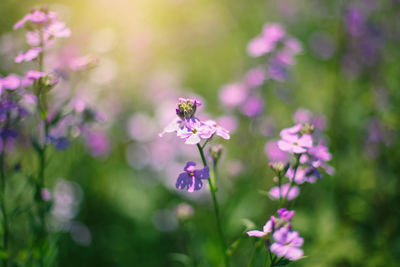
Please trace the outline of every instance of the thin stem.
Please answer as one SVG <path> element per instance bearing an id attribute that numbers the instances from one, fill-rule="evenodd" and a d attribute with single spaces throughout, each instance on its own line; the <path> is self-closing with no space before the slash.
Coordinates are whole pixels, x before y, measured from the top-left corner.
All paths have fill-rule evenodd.
<path id="1" fill-rule="evenodd" d="M 0 161 L 1 187 L 1 211 L 3 218 L 3 225 L 2 223 L 3 229 L 3 247 L 4 251 L 8 251 L 8 238 L 9 234 L 8 223 L 8 218 L 5 203 L 5 189 L 6 185 L 5 164 L 5 147 L 7 139 L 6 136 L 3 140 L 3 145 L 0 157 Z M 8 264 L 7 259 L 3 258 L 2 262 L 2 266 L 7 266 Z"/>
<path id="2" fill-rule="evenodd" d="M 222 250 L 223 250 L 225 265 L 227 267 L 229 266 L 229 258 L 227 254 L 227 252 L 224 235 L 223 232 L 220 219 L 218 202 L 216 196 L 216 192 L 215 187 L 212 180 L 211 181 L 211 177 L 208 178 L 208 179 L 210 190 L 211 195 L 213 200 L 214 211 L 216 219 L 217 224 L 217 228 L 221 245 Z M 204 155 L 203 147 L 198 144 L 197 145 L 198 149 L 203 162 L 204 167 L 208 166 L 206 159 Z M 215 180 L 216 177 L 216 167 L 214 163 L 213 165 L 212 172 Z"/>
<path id="3" fill-rule="evenodd" d="M 285 204 L 287 200 L 289 193 L 293 186 L 295 182 L 295 179 L 298 168 L 300 164 L 300 158 L 301 154 L 297 154 L 296 157 L 296 162 L 294 167 L 294 171 L 292 179 L 288 189 L 283 200 L 280 205 L 280 208 L 284 207 Z"/>
<path id="4" fill-rule="evenodd" d="M 0 159 L 0 165 L 1 187 L 1 206 L 0 204 L 1 211 L 3 218 L 3 225 L 2 223 L 3 231 L 3 247 L 4 251 L 7 251 L 8 249 L 9 230 L 8 223 L 8 216 L 5 203 L 6 180 L 6 158 L 7 132 L 8 131 L 10 124 L 10 114 L 11 113 L 7 112 L 4 130 L 5 135 L 2 141 L 3 145 L 1 150 Z M 9 264 L 8 263 L 7 259 L 2 259 L 3 266 L 7 266 Z"/>
<path id="5" fill-rule="evenodd" d="M 47 148 L 47 139 L 49 132 L 49 125 L 47 119 L 47 99 L 46 92 L 41 86 L 38 82 L 37 95 L 37 107 L 39 115 L 39 120 L 43 123 L 39 124 L 43 127 L 42 131 L 39 130 L 39 139 L 40 137 L 40 132 L 44 133 L 43 134 L 41 142 L 41 146 L 38 153 L 39 166 L 38 170 L 37 179 L 36 193 L 38 206 L 39 224 L 40 228 L 38 238 L 40 245 L 40 249 L 41 253 L 39 263 L 40 267 L 44 265 L 43 259 L 44 255 L 44 242 L 46 235 L 46 230 L 45 217 L 46 213 L 44 200 L 41 197 L 41 192 L 45 185 L 46 154 Z M 39 55 L 39 71 L 43 73 L 44 67 L 44 48 L 43 33 L 41 30 L 40 35 L 40 40 L 41 38 L 40 46 L 42 50 Z"/>

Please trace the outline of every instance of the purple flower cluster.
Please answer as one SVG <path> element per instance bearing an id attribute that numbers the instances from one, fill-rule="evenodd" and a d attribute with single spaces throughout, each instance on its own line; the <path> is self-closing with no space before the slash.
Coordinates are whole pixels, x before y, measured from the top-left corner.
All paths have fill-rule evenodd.
<path id="1" fill-rule="evenodd" d="M 301 190 L 295 184 L 299 185 L 305 182 L 314 183 L 318 179 L 322 179 L 321 170 L 323 170 L 329 174 L 333 174 L 333 168 L 326 163 L 331 160 L 332 157 L 327 148 L 322 141 L 316 141 L 317 136 L 313 136 L 315 126 L 306 123 L 304 124 L 299 123 L 294 126 L 289 128 L 283 129 L 280 134 L 281 138 L 277 143 L 279 149 L 282 151 L 296 156 L 298 161 L 295 167 L 287 165 L 287 168 L 283 167 L 285 163 L 271 163 L 271 166 L 278 174 L 285 170 L 284 175 L 289 179 L 289 183 L 274 187 L 269 191 L 271 199 L 283 199 L 286 195 L 288 200 L 296 198 Z"/>
<path id="2" fill-rule="evenodd" d="M 269 249 L 270 251 L 279 257 L 283 257 L 293 261 L 300 260 L 303 256 L 303 250 L 300 248 L 303 244 L 303 238 L 299 236 L 298 232 L 292 230 L 291 221 L 294 215 L 295 211 L 293 210 L 289 210 L 282 208 L 277 211 L 279 217 L 271 216 L 270 218 L 264 226 L 262 231 L 256 230 L 252 230 L 247 232 L 248 235 L 260 238 L 263 238 L 271 241 L 267 244 L 270 244 Z"/>
<path id="3" fill-rule="evenodd" d="M 201 141 L 205 139 L 205 143 L 200 147 L 204 148 L 205 144 L 213 138 L 214 135 L 219 136 L 225 139 L 230 139 L 229 131 L 220 126 L 214 120 L 208 120 L 202 121 L 195 116 L 197 108 L 202 105 L 200 101 L 192 99 L 179 98 L 176 110 L 176 115 L 179 117 L 175 119 L 158 135 L 161 137 L 166 133 L 171 133 L 175 132 L 177 136 L 185 140 L 185 144 L 195 145 L 199 146 Z M 194 170 L 196 163 L 191 161 L 186 163 L 183 173 L 180 174 L 176 182 L 176 188 L 182 190 L 186 190 L 190 192 L 198 191 L 202 188 L 203 184 L 202 180 L 209 178 L 209 168 L 205 165 L 203 169 Z"/>
<path id="4" fill-rule="evenodd" d="M 294 215 L 295 211 L 284 208 L 286 203 L 296 198 L 300 192 L 300 185 L 307 183 L 315 183 L 317 179 L 320 179 L 322 170 L 330 174 L 333 172 L 333 168 L 326 163 L 331 160 L 332 156 L 322 141 L 320 141 L 321 135 L 318 131 L 324 127 L 323 119 L 312 115 L 308 110 L 300 109 L 294 114 L 294 120 L 298 123 L 292 127 L 284 129 L 280 132 L 281 139 L 276 142 L 271 143 L 267 143 L 266 150 L 272 155 L 270 165 L 275 174 L 274 182 L 278 184 L 269 190 L 269 197 L 273 200 L 279 201 L 278 217 L 272 216 L 264 226 L 262 231 L 254 230 L 246 232 L 248 235 L 266 239 L 267 249 L 276 256 L 271 259 L 271 266 L 278 265 L 283 258 L 291 261 L 295 261 L 303 258 L 303 251 L 301 247 L 303 244 L 303 238 L 299 236 L 298 232 L 292 230 L 292 226 L 291 221 Z M 290 161 L 289 156 L 294 157 L 294 163 Z M 288 182 L 283 181 L 287 178 Z"/>
<path id="5" fill-rule="evenodd" d="M 174 120 L 159 134 L 161 138 L 165 133 L 169 133 L 176 132 L 177 136 L 185 140 L 185 144 L 190 144 L 192 145 L 200 143 L 202 139 L 206 140 L 211 138 L 215 135 L 219 136 L 225 139 L 230 139 L 229 131 L 218 125 L 215 121 L 211 120 L 202 121 L 194 116 L 196 111 L 197 107 L 201 106 L 201 102 L 197 100 L 180 98 L 178 101 L 178 107 L 176 110 L 178 117 Z"/>
<path id="6" fill-rule="evenodd" d="M 65 23 L 58 20 L 57 14 L 48 10 L 47 8 L 43 8 L 39 9 L 35 9 L 26 15 L 19 21 L 14 25 L 14 30 L 21 28 L 27 29 L 26 38 L 27 43 L 32 47 L 25 52 L 20 52 L 16 58 L 15 57 L 15 62 L 18 63 L 25 61 L 30 61 L 38 57 L 40 53 L 42 53 L 44 48 L 46 48 L 52 44 L 56 38 L 60 38 L 69 37 L 71 33 L 70 29 L 66 27 Z"/>
<path id="7" fill-rule="evenodd" d="M 288 70 L 295 62 L 295 56 L 302 51 L 302 46 L 298 40 L 288 35 L 280 24 L 264 24 L 262 34 L 249 42 L 247 49 L 250 56 L 255 57 L 259 57 L 268 55 L 266 62 L 249 70 L 243 78 L 237 82 L 226 85 L 221 88 L 219 97 L 223 105 L 229 108 L 237 108 L 243 114 L 249 117 L 255 117 L 261 114 L 265 104 L 262 97 L 262 92 L 256 89 L 263 85 L 269 79 L 280 81 L 286 80 L 288 76 Z"/>

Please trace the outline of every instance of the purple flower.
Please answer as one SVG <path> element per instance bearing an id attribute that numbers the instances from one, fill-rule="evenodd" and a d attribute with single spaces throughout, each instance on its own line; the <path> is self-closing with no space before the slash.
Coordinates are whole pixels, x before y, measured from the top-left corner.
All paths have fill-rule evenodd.
<path id="1" fill-rule="evenodd" d="M 275 221 L 275 217 L 273 216 L 271 216 L 269 222 L 268 220 L 264 226 L 262 231 L 256 230 L 252 230 L 247 232 L 248 237 L 249 236 L 253 236 L 261 238 L 266 236 L 274 230 Z"/>
<path id="2" fill-rule="evenodd" d="M 275 242 L 271 245 L 270 250 L 278 256 L 280 257 L 284 257 L 290 260 L 294 261 L 300 259 L 303 255 L 303 251 L 300 247 L 303 245 L 304 239 L 299 236 L 298 232 L 294 231 L 289 231 L 288 227 L 283 227 L 274 232 L 273 237 Z"/>
<path id="3" fill-rule="evenodd" d="M 283 139 L 278 141 L 278 145 L 281 150 L 291 153 L 305 153 L 308 149 L 312 147 L 313 142 L 312 138 L 310 134 L 304 134 L 300 136 L 297 134 L 301 131 L 302 127 L 302 124 L 298 124 L 290 128 L 283 129 L 280 134 L 282 138 Z"/>
<path id="4" fill-rule="evenodd" d="M 42 48 L 38 47 L 34 47 L 28 50 L 29 51 L 19 53 L 17 56 L 14 60 L 16 63 L 20 63 L 24 61 L 28 62 L 38 57 L 41 52 L 42 52 Z"/>
<path id="5" fill-rule="evenodd" d="M 263 84 L 267 77 L 266 76 L 265 70 L 261 67 L 256 67 L 258 68 L 254 68 L 248 71 L 245 78 L 246 80 L 246 84 L 251 88 L 255 88 Z"/>
<path id="6" fill-rule="evenodd" d="M 263 100 L 259 97 L 250 96 L 240 107 L 242 113 L 247 116 L 250 117 L 255 117 L 259 115 L 262 111 L 264 106 L 264 104 Z"/>
<path id="7" fill-rule="evenodd" d="M 221 101 L 225 106 L 230 107 L 235 107 L 239 105 L 244 102 L 246 98 L 248 93 L 248 89 L 244 84 L 240 83 L 235 83 L 231 84 L 228 84 L 221 88 L 220 94 L 219 96 Z"/>
<path id="8" fill-rule="evenodd" d="M 208 120 L 203 123 L 207 125 L 212 128 L 213 134 L 214 134 L 223 138 L 224 139 L 230 139 L 229 131 L 222 127 L 218 125 L 215 121 L 211 120 Z"/>
<path id="9" fill-rule="evenodd" d="M 307 181 L 306 172 L 306 170 L 299 166 L 297 169 L 295 177 L 294 176 L 294 169 L 291 167 L 287 170 L 286 175 L 289 179 L 291 182 L 294 178 L 295 183 L 300 184 L 305 183 L 303 182 Z"/>
<path id="10" fill-rule="evenodd" d="M 0 80 L 0 88 L 9 89 L 7 90 L 12 90 L 16 89 L 20 86 L 21 82 L 21 81 L 20 77 L 14 74 L 12 74 Z"/>
<path id="11" fill-rule="evenodd" d="M 28 71 L 25 77 L 27 79 L 32 81 L 36 81 L 45 76 L 46 75 L 42 72 L 34 70 L 29 70 L 31 71 Z"/>
<path id="12" fill-rule="evenodd" d="M 50 190 L 46 188 L 42 188 L 41 193 L 42 199 L 47 202 L 51 200 L 51 194 Z"/>
<path id="13" fill-rule="evenodd" d="M 186 120 L 185 126 L 182 128 L 177 130 L 177 136 L 181 138 L 185 139 L 185 144 L 198 144 L 201 140 L 202 139 L 207 139 L 211 137 L 214 133 L 216 129 L 214 129 L 208 125 L 201 122 L 200 120 L 196 119 L 191 119 L 187 121 Z"/>
<path id="14" fill-rule="evenodd" d="M 295 186 L 292 186 L 290 189 L 289 194 L 288 192 L 290 185 L 291 184 L 283 184 L 280 189 L 278 186 L 276 186 L 270 189 L 269 194 L 271 199 L 274 200 L 282 198 L 282 199 L 286 197 L 287 194 L 287 200 L 291 200 L 297 197 L 300 191 L 299 187 Z"/>
<path id="15" fill-rule="evenodd" d="M 195 170 L 196 163 L 192 162 L 187 162 L 187 163 L 184 169 L 185 172 L 181 173 L 178 177 L 176 184 L 176 188 L 181 190 L 185 189 L 189 192 L 192 192 L 200 190 L 202 188 L 203 184 L 202 180 L 205 179 L 209 178 L 209 170 L 208 166 L 204 167 L 203 169 L 199 169 Z"/>
<path id="16" fill-rule="evenodd" d="M 293 217 L 295 212 L 294 210 L 288 210 L 284 208 L 282 208 L 277 211 L 277 212 L 280 218 L 290 221 Z"/>
<path id="17" fill-rule="evenodd" d="M 265 153 L 271 161 L 276 162 L 288 162 L 289 158 L 289 154 L 286 152 L 282 151 L 279 147 L 277 143 L 278 142 L 274 140 L 267 142 L 264 148 L 264 151 Z"/>
<path id="18" fill-rule="evenodd" d="M 250 56 L 254 57 L 258 57 L 270 52 L 275 48 L 275 44 L 274 42 L 270 42 L 266 40 L 261 36 L 258 36 L 250 41 L 247 47 L 247 50 Z"/>

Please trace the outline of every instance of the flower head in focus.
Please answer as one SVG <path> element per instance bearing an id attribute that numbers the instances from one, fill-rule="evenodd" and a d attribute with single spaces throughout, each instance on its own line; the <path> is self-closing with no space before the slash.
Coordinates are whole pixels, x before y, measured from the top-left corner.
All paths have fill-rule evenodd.
<path id="1" fill-rule="evenodd" d="M 187 190 L 188 192 L 192 192 L 200 190 L 202 188 L 203 184 L 202 180 L 209 178 L 209 169 L 207 166 L 202 169 L 195 169 L 196 163 L 192 162 L 187 162 L 185 167 L 184 168 L 184 172 L 179 175 L 177 180 L 176 183 L 176 188 L 182 190 Z"/>

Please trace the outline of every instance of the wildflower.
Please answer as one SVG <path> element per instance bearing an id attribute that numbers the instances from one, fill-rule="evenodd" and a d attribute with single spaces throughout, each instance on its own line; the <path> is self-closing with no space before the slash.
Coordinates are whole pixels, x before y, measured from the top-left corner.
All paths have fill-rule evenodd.
<path id="1" fill-rule="evenodd" d="M 288 200 L 291 200 L 297 197 L 300 191 L 299 187 L 295 186 L 293 186 L 290 188 L 290 192 L 289 190 L 290 184 L 282 184 L 280 188 L 277 186 L 274 187 L 270 189 L 269 194 L 271 199 L 274 200 L 287 197 Z"/>
<path id="2" fill-rule="evenodd" d="M 203 184 L 202 180 L 205 179 L 209 178 L 209 170 L 208 166 L 204 167 L 203 169 L 199 169 L 195 170 L 196 163 L 192 162 L 187 162 L 185 167 L 184 170 L 186 172 L 181 173 L 178 177 L 176 184 L 176 188 L 181 190 L 185 189 L 189 192 L 192 192 L 200 190 L 202 188 Z"/>
<path id="3" fill-rule="evenodd" d="M 195 114 L 197 109 L 197 107 L 201 106 L 201 102 L 197 100 L 191 99 L 189 99 L 179 98 L 178 103 L 178 107 L 176 110 L 176 114 L 182 119 L 188 119 L 192 118 Z"/>
<path id="4" fill-rule="evenodd" d="M 175 206 L 174 210 L 176 214 L 177 217 L 182 220 L 185 220 L 189 218 L 194 214 L 194 210 L 192 206 L 186 203 L 181 203 L 176 206 Z"/>
<path id="5" fill-rule="evenodd" d="M 216 129 L 214 129 L 210 126 L 207 124 L 202 123 L 201 121 L 197 119 L 192 119 L 194 120 L 187 120 L 184 127 L 177 130 L 177 136 L 182 138 L 185 139 L 185 144 L 198 144 L 201 140 L 202 139 L 208 139 L 215 133 Z"/>
<path id="6" fill-rule="evenodd" d="M 14 74 L 12 74 L 5 77 L 2 79 L 0 79 L 0 88 L 9 89 L 7 90 L 12 90 L 16 89 L 20 86 L 21 82 L 21 81 L 20 77 Z"/>
<path id="7" fill-rule="evenodd" d="M 298 124 L 290 128 L 284 129 L 283 129 L 280 134 L 282 138 L 283 139 L 278 141 L 278 145 L 281 150 L 291 153 L 305 153 L 308 149 L 312 147 L 313 140 L 310 134 L 304 134 L 300 136 L 298 134 L 302 129 L 302 124 Z"/>
<path id="8" fill-rule="evenodd" d="M 243 103 L 247 97 L 247 93 L 248 89 L 247 88 L 244 84 L 240 83 L 235 83 L 231 84 L 228 84 L 221 88 L 221 91 L 219 97 L 221 101 L 225 106 L 230 107 L 235 107 Z"/>
<path id="9" fill-rule="evenodd" d="M 284 208 L 282 208 L 277 211 L 277 212 L 280 218 L 284 219 L 288 221 L 289 221 L 293 218 L 295 211 L 293 210 L 288 210 Z"/>
<path id="10" fill-rule="evenodd" d="M 38 57 L 41 52 L 42 52 L 42 48 L 38 47 L 34 47 L 25 52 L 20 52 L 14 60 L 16 63 L 20 63 L 24 61 L 28 62 Z"/>
<path id="11" fill-rule="evenodd" d="M 46 188 L 42 188 L 41 192 L 41 196 L 43 200 L 47 202 L 51 200 L 51 194 L 50 190 Z"/>
<path id="12" fill-rule="evenodd" d="M 207 125 L 212 128 L 213 134 L 214 134 L 223 138 L 224 139 L 230 139 L 229 131 L 222 127 L 218 125 L 215 121 L 212 120 L 208 120 L 203 123 Z"/>
<path id="13" fill-rule="evenodd" d="M 303 255 L 303 250 L 300 248 L 303 244 L 303 240 L 296 231 L 291 231 L 286 227 L 282 227 L 273 233 L 273 238 L 275 242 L 271 245 L 270 250 L 278 256 L 280 257 L 284 257 L 290 260 L 294 261 L 300 259 Z"/>
<path id="14" fill-rule="evenodd" d="M 253 236 L 261 238 L 266 236 L 274 230 L 274 228 L 275 220 L 276 220 L 274 216 L 271 216 L 270 218 L 263 227 L 263 229 L 262 231 L 256 230 L 252 230 L 247 232 L 248 237 L 249 236 Z"/>
<path id="15" fill-rule="evenodd" d="M 28 71 L 25 77 L 27 80 L 36 81 L 45 76 L 46 75 L 42 72 L 33 70 L 29 70 L 31 71 Z"/>

